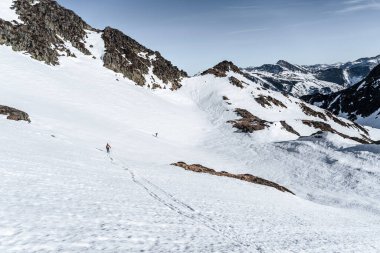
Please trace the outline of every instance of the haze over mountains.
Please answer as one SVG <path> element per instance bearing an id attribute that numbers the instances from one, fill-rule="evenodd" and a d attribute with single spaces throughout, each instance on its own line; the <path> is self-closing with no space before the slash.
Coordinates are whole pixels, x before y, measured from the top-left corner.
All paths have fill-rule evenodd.
<path id="1" fill-rule="evenodd" d="M 321 252 L 376 252 L 380 250 L 380 167 L 379 148 L 380 132 L 374 112 L 377 108 L 379 80 L 377 61 L 378 57 L 362 59 L 345 64 L 300 66 L 281 60 L 276 64 L 244 69 L 229 61 L 223 61 L 195 76 L 189 76 L 156 51 L 147 48 L 115 28 L 97 29 L 88 24 L 76 14 L 51 0 L 0 0 L 0 142 L 0 175 L 3 180 L 0 189 L 0 251 L 5 252 Z M 108 155 L 104 147 L 107 142 L 113 147 Z M 367 125 L 358 124 L 366 117 L 371 118 Z"/>

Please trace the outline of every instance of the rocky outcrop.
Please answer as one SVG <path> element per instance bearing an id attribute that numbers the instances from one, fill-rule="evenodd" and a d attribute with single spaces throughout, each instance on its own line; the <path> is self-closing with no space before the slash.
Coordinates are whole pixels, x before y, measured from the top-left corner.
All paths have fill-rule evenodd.
<path id="1" fill-rule="evenodd" d="M 370 144 L 375 143 L 374 141 L 370 139 L 366 136 L 362 134 L 361 137 L 363 138 L 353 137 L 349 136 L 342 133 L 332 128 L 330 124 L 324 122 L 318 121 L 305 120 L 301 121 L 306 125 L 314 128 L 319 129 L 323 132 L 328 132 L 336 134 L 346 139 L 349 139 L 357 142 L 363 144 Z"/>
<path id="2" fill-rule="evenodd" d="M 238 79 L 234 77 L 230 77 L 229 80 L 231 84 L 242 89 L 243 87 L 244 89 L 243 82 Z"/>
<path id="3" fill-rule="evenodd" d="M 252 183 L 266 186 L 271 187 L 283 192 L 287 192 L 292 194 L 295 195 L 293 192 L 283 186 L 268 180 L 248 174 L 234 174 L 223 171 L 222 172 L 218 172 L 213 169 L 208 168 L 198 164 L 189 165 L 183 162 L 178 162 L 171 165 L 175 166 L 180 167 L 186 170 L 195 172 L 200 173 L 204 173 L 212 175 L 232 178 Z"/>
<path id="4" fill-rule="evenodd" d="M 253 132 L 262 130 L 268 127 L 269 127 L 268 122 L 259 118 L 259 117 L 255 116 L 251 113 L 244 109 L 238 108 L 234 110 L 236 114 L 242 118 L 240 119 L 228 121 L 226 122 L 233 125 L 233 127 L 238 129 L 242 132 L 247 133 L 253 133 Z"/>
<path id="5" fill-rule="evenodd" d="M 73 12 L 61 6 L 54 1 L 50 0 L 41 0 L 37 1 L 31 0 L 15 0 L 13 7 L 23 23 L 12 22 L 7 22 L 0 19 L 0 44 L 11 45 L 14 51 L 27 51 L 35 60 L 43 61 L 48 64 L 55 65 L 59 64 L 58 57 L 62 54 L 70 56 L 74 56 L 65 45 L 63 40 L 69 41 L 76 48 L 84 54 L 91 55 L 84 45 L 84 41 L 86 34 L 84 29 L 92 30 L 92 28 Z"/>
<path id="6" fill-rule="evenodd" d="M 241 71 L 236 65 L 229 61 L 223 61 L 219 63 L 212 68 L 209 69 L 203 72 L 201 75 L 205 75 L 209 74 L 213 75 L 217 77 L 227 77 L 227 73 L 231 71 L 235 73 L 240 73 L 238 74 L 244 75 Z"/>
<path id="7" fill-rule="evenodd" d="M 0 114 L 2 115 L 6 115 L 7 117 L 7 119 L 17 121 L 26 121 L 30 123 L 31 121 L 28 114 L 22 111 L 11 107 L 5 106 L 0 105 Z"/>
<path id="8" fill-rule="evenodd" d="M 286 121 L 282 121 L 280 122 L 283 128 L 287 131 L 298 136 L 301 136 L 293 127 L 286 123 Z"/>
<path id="9" fill-rule="evenodd" d="M 326 115 L 324 113 L 316 111 L 307 106 L 306 104 L 302 103 L 301 102 L 300 106 L 302 110 L 306 115 L 310 116 L 317 117 L 324 120 L 325 121 L 327 120 Z"/>
<path id="10" fill-rule="evenodd" d="M 106 52 L 103 59 L 104 63 L 104 66 L 116 72 L 121 73 L 126 77 L 134 81 L 139 85 L 142 86 L 149 84 L 153 87 L 160 80 L 175 90 L 182 86 L 180 83 L 183 77 L 187 77 L 187 73 L 172 65 L 172 63 L 161 56 L 159 52 L 148 49 L 137 42 L 120 31 L 109 27 L 104 30 L 102 37 L 105 43 Z M 146 75 L 153 74 L 157 80 L 147 80 Z"/>

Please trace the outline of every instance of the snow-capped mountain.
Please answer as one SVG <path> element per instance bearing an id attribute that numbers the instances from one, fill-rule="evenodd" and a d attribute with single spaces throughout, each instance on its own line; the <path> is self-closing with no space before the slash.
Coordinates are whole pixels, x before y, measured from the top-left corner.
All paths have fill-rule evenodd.
<path id="1" fill-rule="evenodd" d="M 364 79 L 368 75 L 372 69 L 380 63 L 380 54 L 379 56 L 373 57 L 361 58 L 355 61 L 343 63 L 331 64 L 321 64 L 306 66 L 304 68 L 313 73 L 318 79 L 339 84 L 348 87 L 353 85 Z"/>
<path id="2" fill-rule="evenodd" d="M 362 58 L 352 62 L 331 64 L 304 65 L 304 66 L 292 64 L 283 60 L 278 61 L 276 64 L 266 64 L 259 67 L 250 67 L 242 69 L 245 72 L 250 75 L 253 80 L 260 82 L 267 87 L 279 91 L 298 97 L 305 95 L 319 94 L 327 94 L 338 91 L 355 84 L 365 78 L 374 67 L 380 63 L 380 56 L 374 57 Z"/>
<path id="3" fill-rule="evenodd" d="M 183 90 L 194 89 L 201 94 L 197 95 L 200 104 L 206 108 L 219 108 L 221 101 L 225 110 L 219 110 L 221 114 L 213 115 L 213 121 L 218 121 L 223 118 L 236 129 L 240 132 L 251 133 L 251 137 L 257 139 L 257 141 L 276 141 L 293 140 L 303 136 L 309 136 L 324 131 L 336 134 L 342 137 L 364 143 L 370 143 L 373 141 L 370 136 L 368 130 L 357 124 L 335 116 L 330 112 L 308 104 L 294 97 L 278 92 L 266 89 L 262 87 L 261 83 L 253 82 L 235 65 L 232 62 L 224 61 L 203 72 L 201 76 L 185 79 Z"/>
<path id="4" fill-rule="evenodd" d="M 319 94 L 303 97 L 304 100 L 329 110 L 338 115 L 344 116 L 359 123 L 376 127 L 380 127 L 380 122 L 379 118 L 380 114 L 380 65 L 376 66 L 366 78 L 354 85 L 344 90 L 334 93 L 326 95 Z"/>
<path id="5" fill-rule="evenodd" d="M 318 93 L 326 94 L 338 91 L 342 89 L 342 86 L 336 83 L 321 80 L 316 77 L 317 76 L 302 66 L 292 64 L 282 60 L 274 64 L 266 64 L 259 67 L 251 67 L 242 69 L 246 74 L 248 78 L 255 82 L 261 83 L 265 87 L 277 91 L 286 93 L 299 98 L 300 96 Z"/>
<path id="6" fill-rule="evenodd" d="M 13 10 L 11 0 L 0 0 L 0 42 L 0 176 L 0 252 L 259 252 L 375 252 L 380 250 L 378 236 L 380 232 L 380 147 L 371 143 L 380 139 L 380 129 L 362 126 L 293 97 L 267 88 L 252 79 L 231 62 L 222 62 L 194 77 L 186 77 L 161 59 L 159 53 L 150 51 L 120 32 L 110 28 L 100 31 L 91 28 L 70 11 L 51 1 L 18 0 Z M 17 8 L 33 8 L 27 16 L 44 17 L 32 26 Z M 78 36 L 73 35 L 76 28 L 66 27 L 66 16 L 86 29 L 78 28 Z M 147 76 L 151 70 L 155 81 L 164 89 L 146 89 L 154 84 Z M 49 14 L 54 11 L 68 13 L 60 17 L 62 23 Z M 108 141 L 112 147 L 109 155 L 104 148 Z"/>

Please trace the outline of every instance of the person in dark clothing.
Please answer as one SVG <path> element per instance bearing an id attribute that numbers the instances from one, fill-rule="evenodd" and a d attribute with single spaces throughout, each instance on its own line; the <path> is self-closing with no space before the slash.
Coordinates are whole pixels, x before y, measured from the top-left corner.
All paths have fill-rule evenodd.
<path id="1" fill-rule="evenodd" d="M 106 147 L 107 153 L 111 153 L 110 152 L 111 147 L 109 143 L 107 143 Z"/>

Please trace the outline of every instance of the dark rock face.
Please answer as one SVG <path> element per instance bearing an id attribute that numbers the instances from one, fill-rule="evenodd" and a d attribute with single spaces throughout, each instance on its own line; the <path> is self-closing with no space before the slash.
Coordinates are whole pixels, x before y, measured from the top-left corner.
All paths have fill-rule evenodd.
<path id="1" fill-rule="evenodd" d="M 10 120 L 21 121 L 26 121 L 30 123 L 31 121 L 28 114 L 22 111 L 11 107 L 5 106 L 0 105 L 0 114 L 5 115 L 8 117 L 6 118 Z"/>
<path id="2" fill-rule="evenodd" d="M 65 48 L 63 39 L 71 42 L 73 46 L 83 53 L 89 55 L 90 53 L 85 47 L 83 42 L 86 35 L 84 29 L 92 30 L 92 28 L 88 25 L 78 16 L 73 12 L 62 7 L 52 0 L 40 0 L 37 4 L 32 0 L 16 0 L 13 7 L 23 23 L 21 24 L 16 24 L 4 21 L 0 19 L 0 44 L 11 45 L 14 51 L 27 51 L 35 60 L 43 61 L 48 64 L 54 65 L 58 65 L 58 57 L 62 52 L 69 56 L 73 56 L 69 49 Z"/>
<path id="3" fill-rule="evenodd" d="M 331 111 L 335 114 L 346 113 L 350 120 L 355 120 L 359 117 L 367 117 L 379 110 L 380 106 L 380 65 L 376 66 L 366 78 L 362 81 L 353 86 L 341 91 L 327 95 L 318 94 L 309 96 L 302 97 L 302 99 L 312 104 L 314 104 Z"/>
<path id="4" fill-rule="evenodd" d="M 146 48 L 131 38 L 125 35 L 121 31 L 108 27 L 104 31 L 102 37 L 105 43 L 106 52 L 103 59 L 104 61 L 104 66 L 116 72 L 121 73 L 128 78 L 134 81 L 139 85 L 144 86 L 147 82 L 144 76 L 149 74 L 149 68 L 152 68 L 153 74 L 155 75 L 166 84 L 171 83 L 173 90 L 177 89 L 181 86 L 180 82 L 182 78 L 187 77 L 187 73 L 172 65 L 172 63 L 163 58 L 159 53 Z M 154 79 L 152 84 L 154 87 Z"/>
<path id="5" fill-rule="evenodd" d="M 191 171 L 199 173 L 204 173 L 212 175 L 232 178 L 252 183 L 260 185 L 271 187 L 283 192 L 287 192 L 292 194 L 295 195 L 293 192 L 283 186 L 268 180 L 254 176 L 250 174 L 234 174 L 223 171 L 222 172 L 218 172 L 213 169 L 208 168 L 198 164 L 189 165 L 183 162 L 179 162 L 177 163 L 171 164 L 171 165 L 179 167 L 189 171 Z"/>
<path id="6" fill-rule="evenodd" d="M 227 76 L 227 72 L 231 71 L 239 74 L 244 75 L 238 67 L 231 62 L 229 61 L 223 61 L 213 67 L 203 72 L 201 75 L 211 74 L 216 76 L 217 77 L 225 77 Z"/>
<path id="7" fill-rule="evenodd" d="M 344 84 L 345 86 L 346 79 L 345 81 L 343 70 L 339 68 L 330 68 L 328 69 L 322 70 L 316 73 L 315 76 L 320 80 L 335 83 L 343 86 Z"/>

